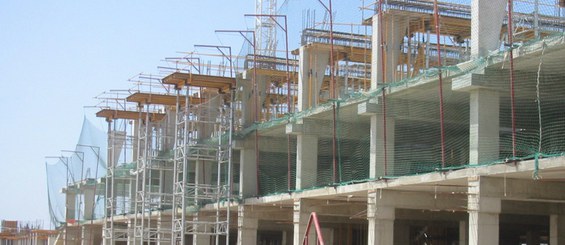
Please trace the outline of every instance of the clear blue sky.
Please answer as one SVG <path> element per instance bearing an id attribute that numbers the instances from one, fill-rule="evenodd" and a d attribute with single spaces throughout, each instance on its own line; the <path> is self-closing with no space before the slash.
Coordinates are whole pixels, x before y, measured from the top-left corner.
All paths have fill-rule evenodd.
<path id="1" fill-rule="evenodd" d="M 228 0 L 200 1 L 195 0 L 173 1 L 126 0 L 100 1 L 52 0 L 41 1 L 21 0 L 1 0 L 0 5 L 0 109 L 2 114 L 0 122 L 0 219 L 32 220 L 43 219 L 45 227 L 49 227 L 45 172 L 45 156 L 61 155 L 61 150 L 73 150 L 79 136 L 84 115 L 92 119 L 96 110 L 83 108 L 97 102 L 92 98 L 104 90 L 130 88 L 127 79 L 140 72 L 156 73 L 161 60 L 165 57 L 176 56 L 176 51 L 193 51 L 193 44 L 238 45 L 230 42 L 230 37 L 218 36 L 213 31 L 217 29 L 245 29 L 251 22 L 242 15 L 254 12 L 254 0 Z M 97 124 L 104 125 L 103 120 L 96 120 Z"/>

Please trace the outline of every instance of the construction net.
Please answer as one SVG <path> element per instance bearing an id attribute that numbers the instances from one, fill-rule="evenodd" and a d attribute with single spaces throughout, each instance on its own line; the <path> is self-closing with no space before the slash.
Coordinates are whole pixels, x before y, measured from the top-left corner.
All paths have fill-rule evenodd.
<path id="1" fill-rule="evenodd" d="M 104 213 L 104 185 L 98 182 L 98 179 L 106 175 L 106 134 L 101 131 L 90 121 L 85 116 L 83 123 L 79 139 L 74 150 L 63 151 L 60 157 L 50 157 L 46 165 L 47 184 L 49 208 L 51 223 L 56 227 L 66 223 L 83 222 L 103 217 Z M 66 210 L 66 202 L 70 203 L 70 207 Z"/>
<path id="2" fill-rule="evenodd" d="M 509 19 L 505 1 L 498 7 L 502 9 L 501 26 L 507 28 L 510 19 L 511 29 L 504 29 L 491 50 L 485 53 L 471 51 L 471 9 L 469 1 L 447 1 L 434 6 L 433 2 L 421 1 L 387 1 L 381 6 L 376 2 L 365 7 L 362 14 L 353 14 L 357 18 L 379 18 L 379 6 L 382 10 L 381 20 L 367 19 L 373 23 L 383 22 L 382 40 L 360 30 L 346 37 L 337 31 L 334 45 L 337 55 L 332 79 L 330 64 L 323 68 L 319 93 L 308 98 L 311 108 L 293 111 L 268 120 L 264 118 L 240 131 L 238 137 L 257 142 L 259 196 L 387 178 L 488 165 L 512 161 L 562 155 L 565 149 L 563 115 L 560 111 L 565 103 L 559 98 L 565 89 L 561 83 L 564 77 L 558 57 L 563 57 L 565 21 L 556 1 L 539 1 L 535 2 L 516 1 Z M 309 20 L 313 24 L 302 33 L 302 45 L 326 45 L 330 42 L 328 26 L 318 26 L 316 20 Z M 376 45 L 385 54 L 386 60 L 372 62 L 374 74 L 367 63 Z M 302 62 L 311 67 L 309 73 L 316 72 L 314 66 L 321 61 L 311 59 Z M 280 9 L 288 14 L 293 12 L 290 4 Z M 337 95 L 331 98 L 332 83 Z M 389 43 L 399 43 L 398 47 L 391 47 Z M 532 176 L 541 177 L 537 171 Z M 436 28 L 436 12 L 439 22 Z M 327 18 L 320 23 L 327 23 Z"/>

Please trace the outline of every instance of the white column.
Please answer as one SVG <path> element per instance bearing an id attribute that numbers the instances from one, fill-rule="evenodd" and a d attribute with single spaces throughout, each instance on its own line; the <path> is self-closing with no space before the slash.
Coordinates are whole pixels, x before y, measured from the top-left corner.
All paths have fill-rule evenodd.
<path id="1" fill-rule="evenodd" d="M 86 220 L 90 220 L 94 219 L 94 213 L 93 211 L 95 199 L 94 185 L 84 185 L 82 189 L 82 190 L 84 197 L 84 219 Z"/>
<path id="2" fill-rule="evenodd" d="M 256 155 L 252 140 L 245 141 L 239 141 L 235 143 L 240 150 L 240 166 L 239 187 L 240 197 L 243 198 L 256 196 L 258 195 L 257 184 L 257 176 Z"/>
<path id="3" fill-rule="evenodd" d="M 75 191 L 74 190 L 64 189 L 66 200 L 66 216 L 65 218 L 67 223 L 69 220 L 73 220 L 77 218 L 75 216 L 76 212 L 76 197 L 77 195 Z"/>
<path id="4" fill-rule="evenodd" d="M 472 0 L 471 7 L 471 13 L 472 17 L 471 24 L 471 55 L 474 57 L 478 57 L 487 55 L 489 51 L 496 50 L 500 46 L 499 42 L 503 19 L 506 14 L 506 0 Z"/>
<path id="5" fill-rule="evenodd" d="M 480 177 L 470 177 L 469 181 L 468 194 L 469 232 L 469 245 L 491 245 L 499 244 L 499 215 L 501 211 L 501 201 L 500 197 L 492 196 L 488 196 L 482 193 L 494 193 L 488 188 L 498 188 L 498 185 L 489 185 L 488 177 Z"/>
<path id="6" fill-rule="evenodd" d="M 200 160 L 196 160 L 198 161 L 195 161 L 195 180 L 197 184 L 209 184 L 211 183 L 212 171 L 212 163 Z"/>
<path id="7" fill-rule="evenodd" d="M 171 245 L 172 233 L 171 229 L 172 225 L 172 220 L 170 216 L 169 217 L 165 217 L 161 215 L 160 216 L 157 225 L 157 226 L 159 230 L 159 234 L 158 244 L 161 245 Z"/>
<path id="8" fill-rule="evenodd" d="M 372 19 L 373 23 L 372 24 L 373 28 L 372 41 L 372 50 L 371 73 L 371 89 L 376 89 L 380 83 L 382 83 L 383 72 L 382 69 L 382 56 L 381 43 L 381 29 L 386 25 L 379 23 L 378 15 L 374 15 Z"/>
<path id="9" fill-rule="evenodd" d="M 294 227 L 293 240 L 293 244 L 302 244 L 305 234 L 308 222 L 312 211 L 311 208 L 313 202 L 309 200 L 305 199 L 299 199 L 294 201 L 293 219 Z M 317 238 L 315 229 L 314 224 L 312 224 L 309 233 L 309 244 L 316 244 L 316 240 Z M 331 243 L 325 242 L 327 244 Z"/>
<path id="10" fill-rule="evenodd" d="M 390 18 L 386 18 L 385 21 L 388 26 L 386 33 L 386 38 L 385 42 L 386 46 L 386 69 L 385 67 L 386 75 L 386 82 L 394 82 L 399 80 L 400 76 L 397 76 L 398 66 L 400 59 L 400 47 L 403 37 L 406 32 L 406 27 L 408 23 L 406 17 L 397 16 L 393 16 Z"/>
<path id="11" fill-rule="evenodd" d="M 549 234 L 550 238 L 549 244 L 554 245 L 565 245 L 565 216 L 561 215 L 550 215 L 550 230 Z"/>
<path id="12" fill-rule="evenodd" d="M 459 224 L 459 245 L 467 245 L 467 222 L 465 221 L 460 221 Z"/>
<path id="13" fill-rule="evenodd" d="M 381 104 L 366 102 L 358 105 L 358 114 L 369 116 L 371 117 L 370 140 L 370 161 L 369 178 L 378 178 L 387 175 L 393 175 L 394 173 L 395 133 L 395 121 L 393 117 L 388 116 L 385 118 L 381 111 Z M 386 153 L 386 160 L 387 172 L 385 175 L 385 151 Z M 384 121 L 386 118 L 386 134 L 385 132 Z M 386 152 L 385 149 L 385 141 L 386 143 Z M 386 142 L 385 139 L 385 134 L 386 136 Z"/>
<path id="14" fill-rule="evenodd" d="M 206 234 L 194 234 L 193 237 L 193 244 L 196 245 L 209 245 L 211 240 L 211 236 Z M 202 216 L 199 214 L 193 217 L 193 221 L 198 222 L 206 221 L 206 217 Z M 195 227 L 195 229 L 199 232 L 212 232 L 207 230 L 208 226 L 201 226 L 199 227 Z"/>
<path id="15" fill-rule="evenodd" d="M 254 217 L 251 208 L 243 205 L 238 206 L 238 236 L 237 245 L 253 245 L 257 244 L 258 219 Z"/>
<path id="16" fill-rule="evenodd" d="M 299 134 L 297 136 L 297 140 L 296 185 L 296 189 L 303 189 L 312 187 L 316 185 L 317 181 L 318 152 L 318 137 L 311 135 Z"/>
<path id="17" fill-rule="evenodd" d="M 367 212 L 368 226 L 368 245 L 393 245 L 394 231 L 395 207 L 388 204 L 391 200 L 384 200 L 385 197 L 380 196 L 378 192 L 372 192 L 368 194 Z"/>
<path id="18" fill-rule="evenodd" d="M 319 98 L 319 94 L 325 74 L 326 69 L 329 63 L 329 50 L 316 49 L 312 46 L 303 46 L 299 48 L 299 63 L 298 86 L 298 110 L 302 111 L 317 105 Z"/>
<path id="19" fill-rule="evenodd" d="M 485 89 L 474 89 L 470 91 L 470 120 L 469 139 L 470 141 L 469 164 L 479 164 L 496 160 L 499 158 L 499 95 L 497 91 Z"/>
<path id="20" fill-rule="evenodd" d="M 238 77 L 237 80 L 238 90 L 241 91 L 242 110 L 241 123 L 244 127 L 249 127 L 254 121 L 254 103 L 253 88 L 252 79 L 248 73 L 250 72 L 244 72 L 242 77 Z"/>

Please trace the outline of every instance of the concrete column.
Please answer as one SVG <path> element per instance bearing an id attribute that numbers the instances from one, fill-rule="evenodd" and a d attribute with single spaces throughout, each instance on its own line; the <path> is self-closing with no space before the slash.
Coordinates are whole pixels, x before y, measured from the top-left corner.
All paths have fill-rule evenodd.
<path id="1" fill-rule="evenodd" d="M 253 214 L 251 207 L 240 205 L 238 208 L 238 236 L 237 245 L 253 245 L 257 244 L 257 240 L 258 220 Z"/>
<path id="2" fill-rule="evenodd" d="M 371 89 L 375 89 L 379 86 L 377 85 L 382 83 L 383 72 L 382 67 L 382 58 L 383 54 L 381 48 L 381 29 L 386 27 L 380 23 L 378 15 L 374 15 L 372 19 L 373 23 L 372 24 L 373 28 L 372 41 L 372 50 L 371 73 Z"/>
<path id="3" fill-rule="evenodd" d="M 196 245 L 209 245 L 211 241 L 211 235 L 198 234 L 200 235 L 195 234 L 194 236 L 193 234 L 193 244 Z M 193 221 L 197 222 L 199 221 L 203 221 L 207 218 L 200 215 L 193 216 Z M 212 232 L 206 229 L 210 227 L 195 227 L 196 230 L 200 232 Z"/>
<path id="4" fill-rule="evenodd" d="M 94 225 L 88 224 L 86 224 L 82 226 L 82 244 L 85 245 L 96 245 L 101 244 L 102 240 L 102 226 L 97 224 L 92 224 Z"/>
<path id="5" fill-rule="evenodd" d="M 459 224 L 459 245 L 467 245 L 467 222 L 465 221 L 460 221 Z"/>
<path id="6" fill-rule="evenodd" d="M 251 78 L 248 72 L 244 72 L 242 76 L 237 77 L 238 90 L 241 91 L 241 95 L 242 107 L 241 105 L 242 113 L 241 122 L 240 122 L 243 127 L 248 127 L 253 124 L 254 120 L 254 107 L 253 86 Z"/>
<path id="7" fill-rule="evenodd" d="M 214 124 L 210 122 L 215 122 L 218 116 L 220 107 L 222 102 L 222 99 L 217 92 L 203 91 L 203 98 L 205 99 L 205 103 L 203 103 L 197 108 L 199 117 L 199 122 L 197 127 L 198 135 L 198 139 L 206 139 L 212 137 L 212 133 L 215 132 Z"/>
<path id="8" fill-rule="evenodd" d="M 129 195 L 129 210 L 123 210 L 125 211 L 129 211 L 129 213 L 133 213 L 135 211 L 136 201 L 136 195 L 137 185 L 136 187 L 137 182 L 135 178 L 130 178 L 129 183 L 130 184 L 129 193 L 124 193 L 124 198 L 128 198 Z M 115 205 L 117 204 L 116 199 L 113 200 Z M 116 209 L 115 209 L 112 212 L 116 213 Z M 118 192 L 116 191 L 118 190 L 114 190 L 114 193 Z M 116 188 L 116 186 L 111 187 L 114 188 Z"/>
<path id="9" fill-rule="evenodd" d="M 378 178 L 387 175 L 393 175 L 394 173 L 395 124 L 394 118 L 389 116 L 385 117 L 381 112 L 381 104 L 366 102 L 368 103 L 362 103 L 358 105 L 358 114 L 363 115 L 371 116 L 370 143 L 370 167 L 369 178 Z M 385 141 L 386 143 L 386 174 L 385 171 Z M 386 134 L 384 130 L 384 121 L 386 118 Z M 385 134 L 386 136 L 386 142 L 385 139 Z"/>
<path id="10" fill-rule="evenodd" d="M 298 110 L 302 111 L 317 105 L 320 98 L 319 94 L 325 74 L 326 69 L 329 63 L 329 57 L 330 53 L 329 50 L 323 49 L 317 49 L 312 46 L 303 46 L 299 48 L 298 96 Z"/>
<path id="11" fill-rule="evenodd" d="M 500 186 L 494 184 L 490 184 L 487 177 L 470 177 L 469 181 L 468 194 L 469 232 L 469 245 L 479 245 L 499 244 L 499 215 L 501 211 L 501 198 L 494 195 L 489 195 L 484 193 L 496 193 L 494 188 L 498 188 Z"/>
<path id="12" fill-rule="evenodd" d="M 318 137 L 313 135 L 297 134 L 297 141 L 296 184 L 296 188 L 298 190 L 312 187 L 316 186 L 317 181 L 318 155 Z"/>
<path id="13" fill-rule="evenodd" d="M 389 200 L 385 200 L 380 196 L 378 192 L 372 192 L 368 194 L 367 212 L 368 226 L 368 244 L 373 245 L 393 245 L 394 231 L 395 207 L 390 205 Z"/>
<path id="14" fill-rule="evenodd" d="M 506 14 L 507 1 L 503 0 L 472 0 L 471 7 L 471 14 L 472 18 L 471 23 L 471 55 L 474 57 L 486 56 L 489 51 L 496 50 L 500 46 L 499 42 L 503 19 Z"/>
<path id="15" fill-rule="evenodd" d="M 170 216 L 166 217 L 160 215 L 159 219 L 157 222 L 157 226 L 159 231 L 158 234 L 159 237 L 158 242 L 159 245 L 169 245 L 173 242 L 171 242 L 172 237 L 171 230 L 172 224 L 172 220 Z"/>
<path id="16" fill-rule="evenodd" d="M 75 191 L 66 188 L 62 190 L 65 192 L 66 208 L 66 216 L 65 218 L 67 223 L 70 220 L 75 220 L 76 218 L 76 197 L 77 195 Z"/>
<path id="17" fill-rule="evenodd" d="M 405 35 L 408 22 L 406 17 L 398 16 L 392 16 L 385 20 L 388 27 L 386 30 L 386 38 L 385 42 L 386 48 L 386 68 L 385 66 L 386 74 L 386 82 L 394 82 L 400 80 L 400 76 L 397 74 L 401 51 L 400 50 L 400 46 L 403 40 L 403 36 Z"/>
<path id="18" fill-rule="evenodd" d="M 82 189 L 82 190 L 84 197 L 84 219 L 86 220 L 90 220 L 94 219 L 94 212 L 95 198 L 94 185 L 84 185 Z"/>
<path id="19" fill-rule="evenodd" d="M 372 20 L 373 20 L 372 50 L 371 77 L 371 89 L 377 88 L 378 84 L 385 82 L 393 82 L 399 80 L 396 73 L 400 58 L 400 47 L 408 22 L 405 18 L 398 16 L 389 17 L 383 16 L 383 23 L 379 23 L 378 14 L 373 16 Z M 385 62 L 384 71 L 382 66 L 383 54 Z M 384 35 L 381 43 L 381 29 L 385 29 L 382 32 Z"/>
<path id="20" fill-rule="evenodd" d="M 209 184 L 211 183 L 212 173 L 212 164 L 209 162 L 203 161 L 198 159 L 195 163 L 195 182 L 198 184 Z"/>
<path id="21" fill-rule="evenodd" d="M 257 184 L 257 177 L 256 154 L 252 140 L 248 140 L 246 141 L 236 141 L 235 145 L 240 151 L 240 167 L 239 190 L 241 198 L 253 197 L 258 195 Z"/>
<path id="22" fill-rule="evenodd" d="M 550 235 L 549 233 L 550 239 L 549 244 L 554 245 L 565 245 L 565 216 L 563 215 L 550 215 Z"/>
<path id="23" fill-rule="evenodd" d="M 305 199 L 298 199 L 294 201 L 293 219 L 294 227 L 293 240 L 293 244 L 297 245 L 298 244 L 302 244 L 303 239 L 306 231 L 307 226 L 311 213 L 312 201 Z M 314 226 L 312 225 L 309 235 L 309 244 L 316 244 L 316 234 Z"/>
<path id="24" fill-rule="evenodd" d="M 469 137 L 470 141 L 469 164 L 478 164 L 493 161 L 499 158 L 499 95 L 497 91 L 485 89 L 475 89 L 470 91 L 470 122 Z"/>

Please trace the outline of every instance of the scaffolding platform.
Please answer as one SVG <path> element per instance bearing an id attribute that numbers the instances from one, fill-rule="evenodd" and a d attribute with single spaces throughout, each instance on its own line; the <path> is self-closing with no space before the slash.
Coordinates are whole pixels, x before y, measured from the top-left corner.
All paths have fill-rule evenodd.
<path id="1" fill-rule="evenodd" d="M 176 105 L 177 101 L 177 96 L 175 95 L 151 94 L 151 93 L 136 92 L 125 99 L 129 102 L 134 102 L 140 104 L 150 104 L 165 105 L 172 106 Z M 192 96 L 191 95 L 189 104 L 199 104 L 204 102 L 205 99 Z M 179 101 L 182 107 L 185 102 L 185 96 L 180 96 Z"/>
<path id="2" fill-rule="evenodd" d="M 149 120 L 154 122 L 162 120 L 165 116 L 166 115 L 162 113 L 158 113 L 150 112 L 148 116 L 147 112 L 129 111 L 125 110 L 107 109 L 103 109 L 96 113 L 97 118 L 98 117 L 104 118 L 108 121 L 110 121 L 116 119 L 120 119 L 137 120 L 141 118 L 147 118 L 147 116 L 151 119 Z"/>
<path id="3" fill-rule="evenodd" d="M 233 88 L 235 88 L 236 82 L 236 78 L 227 77 L 206 75 L 189 73 L 175 72 L 167 76 L 162 79 L 163 84 L 173 85 L 177 88 L 182 88 L 183 86 L 187 86 L 202 87 L 218 89 L 219 93 L 225 93 L 229 92 Z"/>

